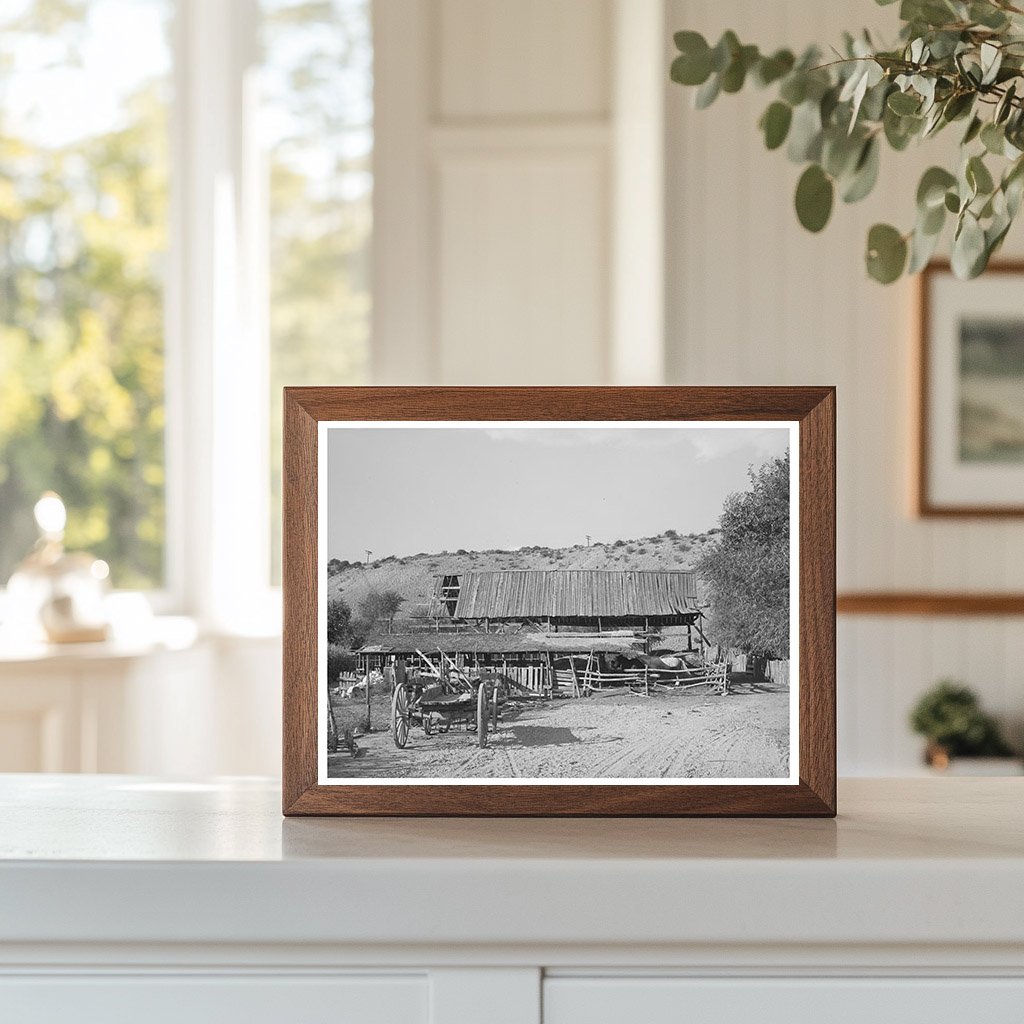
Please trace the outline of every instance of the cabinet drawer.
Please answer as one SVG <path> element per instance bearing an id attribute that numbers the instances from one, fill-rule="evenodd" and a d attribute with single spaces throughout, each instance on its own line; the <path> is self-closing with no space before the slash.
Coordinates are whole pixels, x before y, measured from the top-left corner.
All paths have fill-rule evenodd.
<path id="1" fill-rule="evenodd" d="M 0 977 L 0 1020 L 25 1024 L 48 1024 L 65 1019 L 80 1024 L 118 1024 L 135 1021 L 151 1024 L 293 1024 L 297 1021 L 328 1021 L 339 1024 L 426 1024 L 428 1017 L 428 986 L 425 976 L 334 975 L 328 976 L 277 975 L 270 977 L 240 975 L 146 976 L 126 975 L 67 976 Z"/>
<path id="2" fill-rule="evenodd" d="M 544 984 L 544 1024 L 622 1024 L 631 1020 L 649 1024 L 732 1024 L 746 1020 L 764 1024 L 794 1024 L 801 1021 L 829 1024 L 957 1024 L 972 1020 L 993 1024 L 1020 1024 L 1024 1017 L 1024 979 L 978 978 L 944 979 L 861 979 L 839 978 L 747 979 L 658 977 L 611 978 L 549 977 Z"/>

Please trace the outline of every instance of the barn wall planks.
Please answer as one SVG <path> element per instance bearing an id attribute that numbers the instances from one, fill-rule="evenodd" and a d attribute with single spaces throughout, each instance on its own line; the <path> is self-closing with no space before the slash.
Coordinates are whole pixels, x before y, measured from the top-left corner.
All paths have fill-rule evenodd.
<path id="1" fill-rule="evenodd" d="M 831 223 L 819 237 L 800 230 L 790 199 L 800 170 L 781 154 L 764 151 L 755 123 L 770 97 L 757 89 L 719 98 L 709 111 L 694 111 L 686 91 L 669 85 L 666 102 L 666 280 L 669 383 L 696 384 L 834 384 L 838 387 L 839 585 L 840 591 L 1019 591 L 1024 589 L 1024 521 L 923 521 L 910 515 L 913 288 L 908 281 L 886 289 L 867 280 L 862 268 L 863 239 L 870 224 L 883 219 L 909 227 L 917 179 L 924 167 L 945 157 L 950 142 L 941 138 L 910 153 L 883 155 L 883 188 L 856 207 L 838 204 Z M 1007 716 L 1019 740 L 1024 732 L 1024 618 L 899 618 L 861 616 L 839 619 L 839 753 L 841 774 L 899 774 L 916 769 L 920 746 L 905 726 L 908 711 L 921 691 L 942 676 L 960 677 L 978 689 L 992 709 Z M 843 28 L 878 27 L 877 39 L 893 38 L 894 8 L 878 9 L 862 0 L 782 0 L 768 5 L 745 0 L 668 0 L 668 29 L 694 28 L 716 38 L 725 27 L 734 29 L 742 40 L 767 46 L 836 40 Z M 1007 241 L 1006 256 L 1021 256 L 1024 240 L 1018 226 Z"/>

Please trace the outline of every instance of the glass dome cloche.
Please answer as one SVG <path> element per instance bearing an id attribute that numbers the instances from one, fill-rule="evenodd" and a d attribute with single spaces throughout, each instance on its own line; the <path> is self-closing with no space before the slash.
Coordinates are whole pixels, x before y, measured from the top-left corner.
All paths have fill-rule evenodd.
<path id="1" fill-rule="evenodd" d="M 7 599 L 9 616 L 6 626 L 24 630 L 22 638 L 28 640 L 47 640 L 52 643 L 83 643 L 105 641 L 110 630 L 105 604 L 109 588 L 107 563 L 84 552 L 66 552 L 63 543 L 67 514 L 63 500 L 53 492 L 45 492 L 33 508 L 40 536 L 32 550 L 17 567 L 8 584 Z"/>

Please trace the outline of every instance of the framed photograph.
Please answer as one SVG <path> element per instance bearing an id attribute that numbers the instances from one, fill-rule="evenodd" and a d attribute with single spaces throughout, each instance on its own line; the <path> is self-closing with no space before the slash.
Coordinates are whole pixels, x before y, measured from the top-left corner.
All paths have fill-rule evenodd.
<path id="1" fill-rule="evenodd" d="M 284 407 L 284 814 L 295 815 L 665 816 L 698 815 L 835 815 L 835 396 L 833 388 L 365 388 L 286 388 Z"/>
<path id="2" fill-rule="evenodd" d="M 1024 305 L 1020 299 L 1024 288 L 1024 263 L 991 264 L 982 277 L 968 281 L 957 280 L 946 263 L 934 263 L 921 274 L 919 300 L 919 388 L 916 509 L 921 516 L 1024 516 Z"/>

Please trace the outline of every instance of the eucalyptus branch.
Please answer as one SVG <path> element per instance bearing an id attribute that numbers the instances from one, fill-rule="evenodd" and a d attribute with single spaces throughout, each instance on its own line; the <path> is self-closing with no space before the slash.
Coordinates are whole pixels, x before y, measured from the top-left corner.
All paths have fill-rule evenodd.
<path id="1" fill-rule="evenodd" d="M 960 161 L 956 168 L 930 167 L 917 188 L 915 225 L 906 233 L 881 223 L 869 230 L 866 257 L 867 273 L 884 284 L 920 270 L 931 259 L 949 219 L 954 222 L 952 265 L 959 277 L 980 275 L 1020 210 L 1024 193 L 1024 26 L 1024 9 L 1007 0 L 901 0 L 899 45 L 889 50 L 877 48 L 866 33 L 857 39 L 847 34 L 842 48 L 831 48 L 837 59 L 823 62 L 816 47 L 798 57 L 787 49 L 766 55 L 728 30 L 713 47 L 699 33 L 683 31 L 674 36 L 679 53 L 671 67 L 672 80 L 696 88 L 696 105 L 703 110 L 721 94 L 739 92 L 749 81 L 777 92 L 758 122 L 768 150 L 784 147 L 790 160 L 804 166 L 795 194 L 796 216 L 809 231 L 821 231 L 830 219 L 837 194 L 847 204 L 866 198 L 878 180 L 882 143 L 899 152 L 959 121 L 964 125 Z M 885 7 L 895 0 L 875 0 Z"/>

